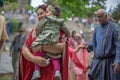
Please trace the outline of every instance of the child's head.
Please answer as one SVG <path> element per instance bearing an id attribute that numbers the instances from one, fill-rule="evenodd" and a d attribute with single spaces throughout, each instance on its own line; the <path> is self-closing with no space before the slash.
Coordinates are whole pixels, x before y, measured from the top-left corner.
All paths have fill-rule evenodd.
<path id="1" fill-rule="evenodd" d="M 48 6 L 46 10 L 46 16 L 54 15 L 56 11 L 54 7 L 55 6 L 49 5 Z"/>
<path id="2" fill-rule="evenodd" d="M 57 17 L 60 17 L 61 13 L 60 7 L 56 5 L 52 4 L 53 5 L 48 5 L 47 9 L 46 10 L 46 16 L 53 15 Z"/>
<path id="3" fill-rule="evenodd" d="M 53 14 L 57 17 L 60 17 L 61 16 L 61 12 L 60 7 L 56 6 L 55 7 L 55 14 Z"/>

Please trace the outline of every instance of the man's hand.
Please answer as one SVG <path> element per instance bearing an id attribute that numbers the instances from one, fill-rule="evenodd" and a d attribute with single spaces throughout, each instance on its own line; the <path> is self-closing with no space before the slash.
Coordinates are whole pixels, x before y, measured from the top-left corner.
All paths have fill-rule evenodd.
<path id="1" fill-rule="evenodd" d="M 112 65 L 114 68 L 114 72 L 116 73 L 120 72 L 120 65 L 115 63 L 112 64 Z"/>

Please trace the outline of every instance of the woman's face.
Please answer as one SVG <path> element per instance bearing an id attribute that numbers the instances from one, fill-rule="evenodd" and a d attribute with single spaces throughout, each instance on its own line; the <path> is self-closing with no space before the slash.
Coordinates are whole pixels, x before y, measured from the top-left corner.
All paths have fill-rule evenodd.
<path id="1" fill-rule="evenodd" d="M 40 8 L 39 10 L 38 8 L 37 15 L 39 21 L 44 17 L 46 16 L 46 12 L 42 9 Z"/>
<path id="2" fill-rule="evenodd" d="M 79 44 L 81 44 L 81 36 L 78 34 L 76 34 L 75 37 L 76 42 Z"/>

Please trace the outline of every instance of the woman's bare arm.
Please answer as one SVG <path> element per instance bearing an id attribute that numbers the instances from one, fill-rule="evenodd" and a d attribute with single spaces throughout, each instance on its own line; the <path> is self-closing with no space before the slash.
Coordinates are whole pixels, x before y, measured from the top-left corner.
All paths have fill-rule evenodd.
<path id="1" fill-rule="evenodd" d="M 27 60 L 37 64 L 42 67 L 46 66 L 46 59 L 39 56 L 34 56 L 30 51 L 28 47 L 24 46 L 22 48 L 22 53 L 23 55 Z"/>

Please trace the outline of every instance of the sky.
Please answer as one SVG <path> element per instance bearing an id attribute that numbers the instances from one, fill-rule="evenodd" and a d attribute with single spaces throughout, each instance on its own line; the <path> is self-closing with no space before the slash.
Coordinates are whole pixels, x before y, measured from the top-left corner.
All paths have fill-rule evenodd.
<path id="1" fill-rule="evenodd" d="M 107 8 L 107 12 L 111 7 L 112 9 L 115 8 L 118 3 L 120 3 L 120 0 L 107 0 L 106 4 Z"/>
<path id="2" fill-rule="evenodd" d="M 111 7 L 114 8 L 120 1 L 120 0 L 107 0 L 106 4 L 107 8 L 107 12 Z M 45 4 L 41 1 L 43 0 L 32 0 L 31 3 L 32 6 L 35 7 L 39 6 L 41 4 Z"/>
<path id="3" fill-rule="evenodd" d="M 43 0 L 31 0 L 31 4 L 33 7 L 37 7 L 42 4 L 45 4 L 41 1 Z"/>

